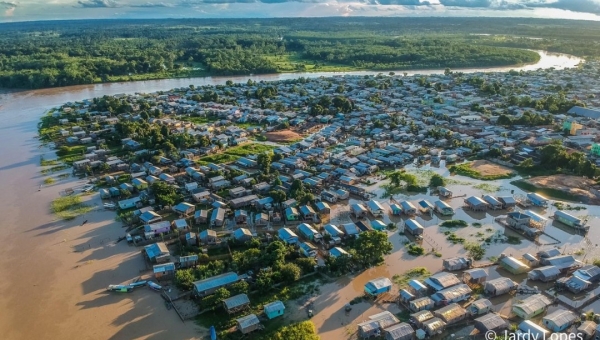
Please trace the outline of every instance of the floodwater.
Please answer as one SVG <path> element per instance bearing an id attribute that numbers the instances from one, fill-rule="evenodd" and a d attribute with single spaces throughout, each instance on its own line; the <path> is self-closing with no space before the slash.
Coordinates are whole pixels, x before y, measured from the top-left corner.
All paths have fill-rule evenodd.
<path id="1" fill-rule="evenodd" d="M 114 214 L 89 213 L 89 224 L 81 227 L 79 220 L 69 222 L 59 221 L 48 212 L 49 202 L 67 187 L 84 183 L 65 182 L 39 190 L 44 177 L 40 175 L 39 162 L 41 154 L 51 155 L 52 151 L 40 147 L 36 136 L 38 119 L 48 109 L 67 102 L 120 93 L 151 92 L 193 85 L 212 85 L 221 84 L 230 79 L 236 82 L 244 82 L 248 79 L 270 81 L 309 77 L 375 74 L 365 71 L 342 73 L 302 73 L 254 76 L 189 78 L 89 85 L 18 92 L 0 91 L 0 198 L 0 210 L 2 234 L 0 241 L 0 266 L 4 276 L 0 283 L 0 309 L 4 312 L 0 322 L 0 331 L 4 339 L 109 338 L 113 339 L 132 338 L 191 338 L 197 333 L 192 325 L 181 326 L 174 313 L 165 314 L 162 303 L 154 296 L 135 293 L 125 296 L 105 295 L 103 291 L 107 284 L 118 284 L 137 276 L 142 265 L 138 251 L 123 243 L 115 244 L 110 242 L 123 234 L 120 225 L 114 222 Z M 331 285 L 332 299 L 340 301 L 357 295 L 366 281 L 379 276 L 392 276 L 414 266 L 425 266 L 432 271 L 440 270 L 441 260 L 432 256 L 419 257 L 417 261 L 405 254 L 400 235 L 396 234 L 390 236 L 395 248 L 386 265 L 363 272 L 356 279 Z M 440 221 L 435 217 L 431 219 L 418 217 L 434 247 L 439 246 L 444 257 L 464 253 L 460 245 L 448 245 L 436 224 Z M 542 59 L 536 64 L 513 69 L 564 68 L 576 66 L 582 60 L 572 56 L 540 52 Z M 331 331 L 335 338 L 341 338 L 333 324 L 318 323 L 322 316 L 336 313 L 324 307 L 317 309 L 315 320 L 320 333 L 326 334 Z M 507 248 L 502 245 L 493 246 L 489 253 L 520 253 L 532 247 L 531 243 L 525 242 L 520 245 Z M 568 247 L 576 247 L 583 237 L 556 228 L 557 236 L 567 237 Z M 487 215 L 471 217 L 459 210 L 455 218 L 476 219 L 485 224 L 491 224 L 492 217 Z M 508 71 L 510 67 L 461 70 L 465 72 Z M 444 70 L 399 71 L 423 74 L 440 73 Z M 466 238 L 471 227 L 456 232 Z M 449 186 L 456 192 L 473 189 Z M 457 209 L 462 203 L 457 199 L 450 203 Z M 593 226 L 591 233 L 597 240 L 598 228 Z M 598 209 L 590 207 L 590 211 L 597 215 Z M 415 200 L 426 195 L 410 197 Z M 595 217 L 590 223 L 598 223 Z M 327 308 L 337 308 L 335 304 Z"/>

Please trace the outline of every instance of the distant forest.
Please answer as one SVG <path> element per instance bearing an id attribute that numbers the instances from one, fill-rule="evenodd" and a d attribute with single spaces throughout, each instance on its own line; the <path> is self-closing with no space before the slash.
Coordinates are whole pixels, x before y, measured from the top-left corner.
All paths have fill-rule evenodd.
<path id="1" fill-rule="evenodd" d="M 539 54 L 524 49 L 536 49 L 567 53 L 589 58 L 600 56 L 600 23 L 581 21 L 499 18 L 335 18 L 238 19 L 132 20 L 53 21 L 0 24 L 0 88 L 40 88 L 104 82 L 210 75 L 240 75 L 282 72 L 376 70 L 388 70 L 506 66 L 537 62 Z"/>

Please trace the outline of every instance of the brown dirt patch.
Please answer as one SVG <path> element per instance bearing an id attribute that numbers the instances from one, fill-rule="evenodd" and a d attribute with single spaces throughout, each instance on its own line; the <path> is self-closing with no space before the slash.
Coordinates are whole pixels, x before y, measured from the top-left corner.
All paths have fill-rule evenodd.
<path id="1" fill-rule="evenodd" d="M 483 160 L 477 160 L 471 163 L 471 168 L 479 173 L 483 176 L 491 176 L 504 175 L 509 174 L 513 172 L 513 170 L 507 167 L 493 163 Z"/>
<path id="2" fill-rule="evenodd" d="M 279 130 L 281 131 L 277 131 L 269 132 L 265 133 L 265 137 L 266 137 L 268 141 L 275 142 L 291 142 L 296 141 L 302 138 L 303 137 L 299 134 L 290 130 Z"/>
<path id="3" fill-rule="evenodd" d="M 600 197 L 596 194 L 598 191 L 592 188 L 597 186 L 593 180 L 584 177 L 565 175 L 553 175 L 551 176 L 546 176 L 532 177 L 526 181 L 538 187 L 555 189 L 567 192 L 572 195 L 589 199 L 590 204 L 592 202 L 596 203 L 600 201 Z"/>

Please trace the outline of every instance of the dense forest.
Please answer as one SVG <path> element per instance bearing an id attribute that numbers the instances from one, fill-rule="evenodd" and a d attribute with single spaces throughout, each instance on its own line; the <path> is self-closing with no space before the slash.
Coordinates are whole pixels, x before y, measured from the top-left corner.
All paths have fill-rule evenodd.
<path id="1" fill-rule="evenodd" d="M 378 70 L 394 70 L 426 68 L 504 66 L 536 62 L 539 56 L 525 48 L 563 52 L 588 57 L 600 55 L 600 44 L 596 38 L 600 32 L 600 24 L 593 22 L 559 20 L 472 18 L 288 18 L 284 19 L 238 19 L 120 20 L 32 22 L 0 24 L 3 34 L 0 38 L 0 88 L 38 88 L 103 82 L 204 75 L 232 75 L 303 71 L 344 71 L 361 69 Z"/>

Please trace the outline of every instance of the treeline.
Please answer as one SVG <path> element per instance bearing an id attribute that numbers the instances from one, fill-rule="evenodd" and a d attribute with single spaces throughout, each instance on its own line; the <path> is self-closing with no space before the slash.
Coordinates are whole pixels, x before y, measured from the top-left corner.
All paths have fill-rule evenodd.
<path id="1" fill-rule="evenodd" d="M 308 69 L 307 66 L 338 65 L 353 69 L 390 69 L 501 66 L 535 62 L 538 57 L 536 53 L 509 47 L 542 49 L 576 54 L 582 56 L 600 56 L 600 46 L 596 38 L 600 32 L 600 25 L 591 22 L 527 19 L 526 26 L 524 19 L 460 18 L 288 18 L 284 19 L 228 19 L 66 21 L 0 24 L 3 34 L 0 38 L 0 88 L 38 88 L 104 82 L 201 75 L 233 75 L 270 73 L 288 69 L 282 65 L 288 61 L 298 70 Z M 488 32 L 491 36 L 475 35 Z M 529 39 L 522 36 L 543 38 Z"/>

